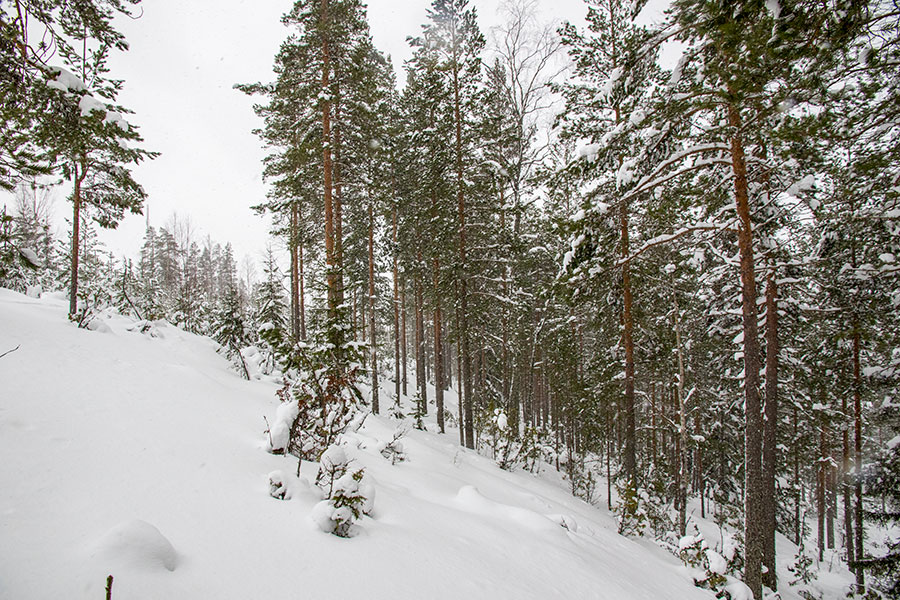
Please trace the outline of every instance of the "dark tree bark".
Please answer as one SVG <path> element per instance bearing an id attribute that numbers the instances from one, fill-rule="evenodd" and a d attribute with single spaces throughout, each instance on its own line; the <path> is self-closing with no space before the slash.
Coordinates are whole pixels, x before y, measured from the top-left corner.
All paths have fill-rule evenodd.
<path id="1" fill-rule="evenodd" d="M 863 544 L 864 540 L 863 519 L 862 472 L 862 424 L 861 391 L 862 386 L 860 362 L 861 342 L 858 322 L 854 324 L 853 343 L 854 403 L 855 463 L 855 546 L 854 555 L 859 561 L 864 555 Z M 865 593 L 865 578 L 863 568 L 859 565 L 856 569 L 856 593 L 861 595 Z"/>
<path id="2" fill-rule="evenodd" d="M 291 335 L 293 339 L 300 339 L 299 276 L 299 259 L 298 255 L 299 243 L 299 215 L 298 204 L 295 200 L 291 205 L 289 233 L 291 294 L 290 302 L 291 310 Z"/>
<path id="3" fill-rule="evenodd" d="M 440 433 L 444 433 L 444 408 L 443 395 L 444 387 L 443 382 L 444 378 L 443 367 L 441 328 L 441 313 L 439 283 L 439 261 L 435 257 L 432 262 L 434 301 L 433 325 L 434 337 L 434 367 L 435 397 L 437 417 L 437 422 Z"/>
<path id="4" fill-rule="evenodd" d="M 732 129 L 731 155 L 737 215 L 739 223 L 738 235 L 742 297 L 742 308 L 745 414 L 745 565 L 744 580 L 757 600 L 762 600 L 762 565 L 764 530 L 761 506 L 763 492 L 761 466 L 762 436 L 762 422 L 760 392 L 760 351 L 758 337 L 755 268 L 748 184 L 744 149 L 741 133 L 741 117 L 736 106 L 728 105 L 729 123 Z"/>
<path id="5" fill-rule="evenodd" d="M 402 395 L 408 396 L 408 382 L 407 365 L 408 361 L 407 342 L 407 309 L 405 300 L 406 298 L 406 285 L 404 280 L 400 286 L 401 316 L 401 345 Z"/>
<path id="6" fill-rule="evenodd" d="M 399 256 L 397 250 L 397 209 L 395 205 L 392 211 L 393 264 L 393 302 L 394 324 L 394 346 L 395 354 L 394 358 L 395 386 L 395 402 L 399 405 L 400 401 L 401 387 L 400 352 L 400 309 L 399 286 Z"/>
<path id="7" fill-rule="evenodd" d="M 80 226 L 81 194 L 81 186 L 85 176 L 86 172 L 83 165 L 75 164 L 73 172 L 74 187 L 73 194 L 73 224 L 71 260 L 70 265 L 71 270 L 69 306 L 69 314 L 70 318 L 76 314 L 77 310 L 78 275 L 79 265 Z"/>
<path id="8" fill-rule="evenodd" d="M 778 352 L 778 327 L 777 284 L 774 270 L 770 270 L 767 276 L 766 295 L 766 353 L 765 412 L 763 442 L 762 469 L 763 489 L 762 504 L 764 532 L 763 547 L 763 564 L 766 570 L 762 582 L 773 591 L 777 589 L 775 533 L 776 533 L 776 495 L 775 490 L 778 411 L 778 369 L 779 365 Z"/>
<path id="9" fill-rule="evenodd" d="M 817 478 L 816 495 L 817 517 L 817 542 L 818 558 L 819 562 L 823 561 L 825 542 L 825 486 L 827 454 L 825 425 L 823 423 L 820 427 L 820 440 L 819 457 L 817 463 Z"/>
<path id="10" fill-rule="evenodd" d="M 368 269 L 369 281 L 368 292 L 369 300 L 368 304 L 370 313 L 369 328 L 372 398 L 372 409 L 375 414 L 379 414 L 379 396 L 377 358 L 376 327 L 376 297 L 374 251 L 374 210 L 371 201 L 368 208 L 369 225 L 368 232 Z"/>
<path id="11" fill-rule="evenodd" d="M 416 330 L 415 334 L 416 350 L 416 369 L 417 387 L 419 395 L 419 409 L 422 414 L 427 414 L 427 394 L 425 366 L 426 366 L 425 351 L 425 346 L 423 296 L 421 277 L 417 274 L 414 279 L 415 295 L 415 326 Z"/>
<path id="12" fill-rule="evenodd" d="M 323 162 L 325 246 L 327 294 L 329 316 L 332 322 L 336 322 L 337 308 L 339 304 L 334 225 L 335 220 L 333 199 L 332 160 L 331 104 L 328 98 L 330 83 L 330 55 L 328 35 L 322 35 L 322 49 L 323 61 L 321 86 L 323 91 L 322 110 L 323 140 Z M 321 20 L 323 24 L 328 24 L 328 0 L 321 0 Z"/>

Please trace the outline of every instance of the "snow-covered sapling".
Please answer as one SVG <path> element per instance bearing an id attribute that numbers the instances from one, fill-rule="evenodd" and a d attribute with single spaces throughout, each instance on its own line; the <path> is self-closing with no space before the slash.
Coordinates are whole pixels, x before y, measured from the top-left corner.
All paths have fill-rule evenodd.
<path id="1" fill-rule="evenodd" d="M 725 558 L 710 548 L 703 536 L 698 533 L 694 535 L 683 536 L 679 542 L 679 557 L 686 566 L 692 569 L 692 575 L 695 586 L 716 591 L 727 583 L 726 573 L 729 567 Z"/>
<path id="2" fill-rule="evenodd" d="M 374 501 L 374 489 L 363 481 L 364 469 L 349 470 L 349 460 L 341 446 L 332 445 L 323 453 L 316 481 L 317 486 L 322 490 L 324 500 L 314 507 L 312 517 L 322 530 L 340 537 L 350 537 L 352 533 L 352 526 L 361 516 L 372 510 Z"/>
<path id="3" fill-rule="evenodd" d="M 407 460 L 407 458 L 401 438 L 410 430 L 408 424 L 403 424 L 394 432 L 392 441 L 388 443 L 382 448 L 380 452 L 382 456 L 391 461 L 392 465 Z"/>
<path id="4" fill-rule="evenodd" d="M 642 496 L 631 482 L 627 482 L 622 486 L 616 486 L 620 501 L 616 509 L 618 525 L 618 533 L 625 536 L 642 537 L 648 521 L 645 503 L 646 495 Z"/>
<path id="5" fill-rule="evenodd" d="M 266 431 L 268 435 L 268 450 L 274 454 L 285 454 L 291 441 L 291 431 L 297 418 L 299 411 L 298 400 L 291 400 L 282 403 L 277 407 L 275 419 L 268 427 Z"/>
<path id="6" fill-rule="evenodd" d="M 268 475 L 269 489 L 269 495 L 275 499 L 284 500 L 290 500 L 292 495 L 284 475 L 280 469 L 272 472 Z"/>

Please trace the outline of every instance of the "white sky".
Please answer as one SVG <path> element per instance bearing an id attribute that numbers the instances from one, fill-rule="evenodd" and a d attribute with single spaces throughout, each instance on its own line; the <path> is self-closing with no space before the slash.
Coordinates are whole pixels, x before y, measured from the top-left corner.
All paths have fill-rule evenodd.
<path id="1" fill-rule="evenodd" d="M 253 99 L 233 89 L 233 84 L 272 80 L 271 64 L 279 46 L 288 33 L 279 18 L 291 7 L 293 0 L 144 0 L 140 19 L 121 18 L 116 22 L 130 43 L 130 51 L 113 55 L 110 60 L 111 76 L 126 80 L 118 102 L 136 113 L 127 119 L 140 128 L 146 149 L 162 152 L 160 156 L 135 168 L 135 176 L 149 194 L 146 206 L 152 226 L 164 225 L 174 213 L 191 220 L 198 240 L 208 235 L 220 243 L 232 242 L 237 260 L 247 255 L 258 259 L 268 240 L 268 220 L 253 214 L 249 207 L 265 199 L 266 187 L 261 178 L 263 150 L 251 130 L 261 124 L 252 112 Z M 372 0 L 369 4 L 369 18 L 376 47 L 391 56 L 398 71 L 411 53 L 405 37 L 419 33 L 431 0 L 404 1 Z M 101 238 L 117 256 L 137 257 L 143 240 L 145 217 L 128 215 L 116 230 L 101 232 Z M 587 6 L 580 0 L 536 0 L 541 20 L 567 19 L 582 25 Z M 471 0 L 477 8 L 482 30 L 489 39 L 489 29 L 499 23 L 497 11 L 500 0 Z M 59 224 L 71 210 L 65 186 L 56 193 L 55 211 Z"/>
<path id="2" fill-rule="evenodd" d="M 237 257 L 260 255 L 268 238 L 268 220 L 255 215 L 249 207 L 265 199 L 266 187 L 261 178 L 263 150 L 251 130 L 261 124 L 252 111 L 253 99 L 233 89 L 233 84 L 272 80 L 272 60 L 288 30 L 279 20 L 294 2 L 290 0 L 143 0 L 143 17 L 134 21 L 123 19 L 117 24 L 130 42 L 130 50 L 111 58 L 112 75 L 126 80 L 119 102 L 135 112 L 128 120 L 140 126 L 145 148 L 161 152 L 159 157 L 135 168 L 135 176 L 149 194 L 150 224 L 157 226 L 165 223 L 174 211 L 181 217 L 190 217 L 200 236 L 208 235 L 222 244 L 231 240 Z M 391 56 L 397 70 L 411 54 L 405 37 L 418 34 L 431 1 L 371 0 L 368 13 L 375 46 Z M 115 231 L 103 233 L 101 238 L 118 255 L 137 257 L 146 225 L 143 216 L 128 216 Z M 538 1 L 543 18 L 566 18 L 580 22 L 586 8 L 581 0 Z M 483 32 L 498 23 L 496 12 L 500 0 L 474 0 Z M 68 206 L 59 195 L 56 212 L 68 212 Z"/>

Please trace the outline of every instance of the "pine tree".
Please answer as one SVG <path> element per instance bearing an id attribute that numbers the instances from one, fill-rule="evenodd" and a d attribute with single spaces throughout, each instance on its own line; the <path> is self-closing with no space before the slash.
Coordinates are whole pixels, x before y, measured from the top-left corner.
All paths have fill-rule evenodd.
<path id="1" fill-rule="evenodd" d="M 241 351 L 247 344 L 247 334 L 245 324 L 245 320 L 236 286 L 232 284 L 227 287 L 220 305 L 213 328 L 213 337 L 222 347 L 227 357 L 233 361 L 240 369 L 242 376 L 246 379 L 250 379 L 250 375 L 242 355 Z"/>
<path id="2" fill-rule="evenodd" d="M 53 103 L 62 117 L 52 123 L 41 124 L 37 132 L 37 139 L 50 150 L 52 158 L 60 160 L 62 175 L 72 181 L 73 218 L 69 314 L 74 314 L 78 297 L 79 241 L 82 209 L 90 207 L 94 211 L 93 218 L 101 227 L 114 228 L 127 210 L 139 215 L 145 193 L 126 167 L 157 155 L 145 150 L 129 147 L 129 143 L 143 141 L 136 129 L 121 116 L 128 110 L 114 103 L 123 81 L 106 78 L 109 47 L 102 45 L 95 50 L 88 49 L 86 37 L 82 36 L 85 46 L 80 54 L 72 49 L 60 48 L 66 65 L 78 74 L 57 67 L 55 71 L 57 92 Z"/>

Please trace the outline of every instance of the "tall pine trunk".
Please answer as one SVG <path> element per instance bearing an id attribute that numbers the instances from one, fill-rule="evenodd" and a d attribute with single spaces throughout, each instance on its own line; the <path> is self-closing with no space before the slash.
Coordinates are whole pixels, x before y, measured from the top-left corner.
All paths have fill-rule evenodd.
<path id="1" fill-rule="evenodd" d="M 417 387 L 419 395 L 419 410 L 422 415 L 427 414 L 427 392 L 425 347 L 426 343 L 424 329 L 423 286 L 421 277 L 418 273 L 415 277 L 415 320 L 416 334 L 415 338 L 416 346 L 416 369 Z M 421 254 L 419 257 L 421 263 Z"/>
<path id="2" fill-rule="evenodd" d="M 70 265 L 71 271 L 69 305 L 69 315 L 71 319 L 77 313 L 78 273 L 79 265 L 80 225 L 81 197 L 81 187 L 85 174 L 84 165 L 75 164 L 73 180 L 74 184 L 73 195 L 73 223 L 72 244 L 71 261 Z"/>
<path id="3" fill-rule="evenodd" d="M 397 209 L 394 205 L 392 212 L 392 237 L 394 246 L 393 253 L 393 302 L 394 324 L 394 364 L 395 402 L 399 405 L 400 401 L 401 387 L 400 356 L 400 309 L 399 286 L 399 256 L 397 250 Z"/>
<path id="4" fill-rule="evenodd" d="M 861 342 L 858 322 L 854 322 L 853 337 L 854 413 L 855 454 L 854 469 L 855 480 L 854 484 L 855 498 L 855 545 L 854 554 L 858 561 L 864 556 L 863 543 L 863 508 L 862 485 L 862 427 L 861 390 L 862 386 L 860 361 L 861 347 Z M 861 595 L 865 594 L 865 580 L 863 567 L 857 566 L 856 571 L 856 593 Z"/>
<path id="5" fill-rule="evenodd" d="M 773 591 L 777 589 L 775 532 L 776 534 L 776 456 L 778 411 L 778 352 L 777 285 L 774 268 L 767 274 L 766 297 L 766 353 L 765 412 L 762 463 L 763 490 L 762 501 L 764 533 L 763 548 L 763 564 L 766 570 L 762 582 Z"/>
<path id="6" fill-rule="evenodd" d="M 452 43 L 452 73 L 454 104 L 456 170 L 458 215 L 459 221 L 459 253 L 461 274 L 459 284 L 459 298 L 460 314 L 459 333 L 461 346 L 464 418 L 464 433 L 465 447 L 474 449 L 473 402 L 471 363 L 468 330 L 468 277 L 466 261 L 466 216 L 463 171 L 461 106 L 460 95 L 458 48 L 455 26 L 454 26 Z"/>
<path id="7" fill-rule="evenodd" d="M 728 107 L 729 124 L 732 128 L 731 155 L 737 215 L 739 223 L 738 233 L 742 295 L 742 304 L 745 422 L 745 522 L 744 526 L 745 560 L 744 580 L 757 600 L 762 600 L 762 567 L 764 531 L 761 506 L 763 493 L 761 466 L 762 436 L 762 422 L 760 392 L 760 352 L 758 336 L 755 269 L 748 183 L 744 149 L 741 134 L 741 120 L 738 108 L 731 103 Z"/>
<path id="8" fill-rule="evenodd" d="M 434 340 L 434 367 L 435 397 L 437 417 L 437 422 L 440 433 L 444 433 L 444 411 L 443 394 L 444 390 L 443 349 L 441 338 L 441 309 L 439 287 L 439 262 L 437 258 L 434 258 L 432 264 L 433 277 L 434 305 L 433 322 Z"/>
<path id="9" fill-rule="evenodd" d="M 368 208 L 369 225 L 368 232 L 368 268 L 369 282 L 368 291 L 369 300 L 368 304 L 370 313 L 369 324 L 369 333 L 371 369 L 372 403 L 372 409 L 375 414 L 379 414 L 379 393 L 377 359 L 376 326 L 376 298 L 374 252 L 374 210 L 371 201 Z"/>
<path id="10" fill-rule="evenodd" d="M 290 259 L 290 285 L 291 337 L 295 340 L 300 339 L 299 312 L 299 288 L 298 277 L 299 273 L 298 260 L 298 240 L 299 236 L 298 231 L 298 217 L 297 202 L 292 202 L 291 206 L 289 232 L 288 237 L 289 241 Z"/>
<path id="11" fill-rule="evenodd" d="M 327 35 L 322 35 L 322 52 L 323 60 L 321 84 L 322 92 L 323 162 L 325 251 L 328 313 L 332 324 L 336 322 L 338 302 L 337 290 L 338 286 L 335 249 L 334 214 L 332 190 L 332 158 L 331 107 L 329 99 L 330 75 L 330 54 Z M 321 0 L 321 20 L 323 25 L 327 26 L 328 20 L 328 0 Z"/>
<path id="12" fill-rule="evenodd" d="M 406 283 L 405 280 L 400 283 L 401 321 L 401 367 L 402 395 L 408 396 L 408 375 L 407 371 L 408 357 L 407 334 L 407 318 L 406 295 Z"/>

